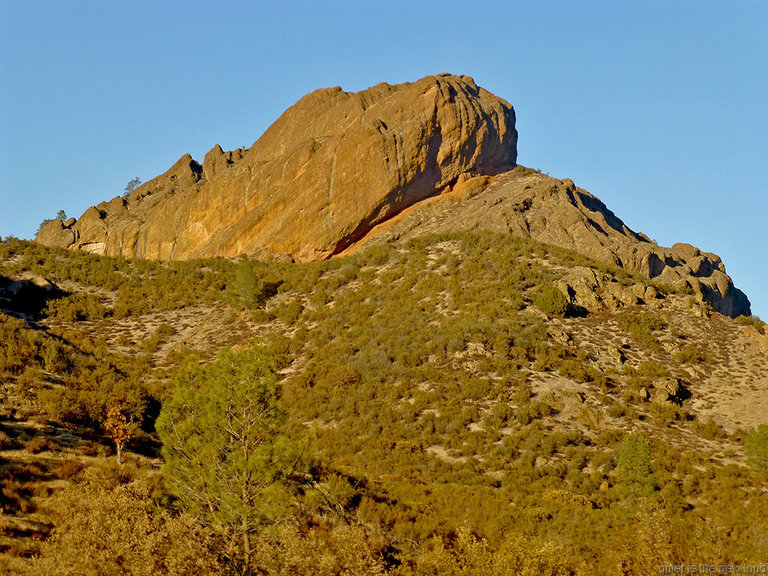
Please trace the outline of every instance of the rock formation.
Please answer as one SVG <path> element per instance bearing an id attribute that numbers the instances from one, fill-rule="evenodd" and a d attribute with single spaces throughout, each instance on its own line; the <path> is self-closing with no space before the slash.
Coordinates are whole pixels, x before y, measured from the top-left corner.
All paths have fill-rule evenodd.
<path id="1" fill-rule="evenodd" d="M 559 180 L 516 166 L 517 140 L 514 109 L 507 102 L 478 87 L 470 77 L 444 74 L 398 85 L 381 84 L 355 94 L 337 88 L 312 91 L 284 113 L 250 148 L 224 152 L 218 145 L 206 154 L 202 165 L 186 154 L 164 174 L 138 187 L 128 198 L 118 197 L 90 208 L 76 222 L 53 220 L 42 227 L 36 239 L 41 243 L 103 254 L 156 259 L 184 259 L 247 254 L 262 257 L 285 255 L 300 261 L 323 259 L 370 242 L 390 241 L 431 232 L 470 229 L 498 230 L 558 245 L 690 291 L 718 311 L 731 316 L 749 313 L 749 300 L 733 285 L 718 257 L 682 243 L 664 249 L 631 230 L 598 199 L 567 180 Z"/>
<path id="2" fill-rule="evenodd" d="M 55 220 L 42 229 L 37 240 L 46 244 L 77 248 L 100 254 L 159 259 L 182 259 L 270 252 L 286 253 L 298 260 L 319 260 L 342 250 L 377 223 L 392 216 L 413 203 L 440 192 L 464 174 L 496 174 L 516 165 L 516 138 L 514 109 L 505 101 L 476 86 L 471 77 L 442 75 L 394 86 L 383 83 L 359 93 L 343 92 L 340 87 L 313 91 L 287 110 L 251 148 L 225 152 L 217 145 L 207 153 L 201 166 L 187 154 L 164 174 L 137 188 L 126 201 L 120 197 L 88 209 L 74 225 L 67 228 Z"/>
<path id="3" fill-rule="evenodd" d="M 643 234 L 632 231 L 596 197 L 575 185 L 571 179 L 560 180 L 520 166 L 515 169 L 491 178 L 477 177 L 459 183 L 448 193 L 422 202 L 376 228 L 363 240 L 372 243 L 406 239 L 425 234 L 453 230 L 492 230 L 531 238 L 550 244 L 570 249 L 604 263 L 619 266 L 680 290 L 687 291 L 699 301 L 708 303 L 718 312 L 730 316 L 750 313 L 750 303 L 745 294 L 734 286 L 719 256 L 704 252 L 688 244 L 677 243 L 670 248 L 660 247 Z M 640 286 L 625 290 L 618 286 L 604 286 L 598 273 L 589 268 L 574 267 L 569 285 L 577 302 L 590 309 L 589 302 L 602 296 L 627 305 L 648 298 L 647 289 Z M 641 289 L 636 295 L 634 288 Z"/>

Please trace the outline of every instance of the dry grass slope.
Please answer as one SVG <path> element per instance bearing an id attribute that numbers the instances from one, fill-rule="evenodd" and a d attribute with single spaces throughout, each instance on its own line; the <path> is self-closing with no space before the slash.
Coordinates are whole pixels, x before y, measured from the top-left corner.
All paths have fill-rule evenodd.
<path id="1" fill-rule="evenodd" d="M 264 284 L 276 287 L 263 307 L 245 308 L 236 291 L 237 264 L 221 260 L 166 264 L 100 258 L 15 242 L 0 243 L 0 275 L 13 280 L 26 271 L 46 278 L 71 294 L 45 303 L 13 301 L 2 313 L 0 456 L 3 567 L 24 571 L 35 569 L 27 558 L 42 550 L 42 562 L 78 551 L 92 536 L 57 533 L 65 507 L 55 495 L 71 493 L 75 500 L 90 489 L 148 522 L 159 522 L 171 541 L 189 518 L 174 515 L 163 489 L 154 417 L 172 391 L 172 377 L 181 360 L 191 353 L 209 362 L 221 348 L 263 344 L 280 376 L 293 439 L 304 446 L 305 464 L 294 485 L 293 525 L 264 536 L 254 560 L 265 574 L 286 572 L 431 574 L 498 573 L 517 565 L 517 573 L 645 573 L 658 564 L 708 559 L 714 562 L 765 562 L 762 519 L 768 510 L 768 483 L 745 459 L 744 444 L 749 429 L 768 422 L 763 406 L 768 399 L 768 338 L 755 327 L 718 315 L 685 295 L 559 248 L 500 234 L 467 232 L 414 238 L 408 242 L 373 246 L 342 258 L 312 264 L 240 263 Z M 628 432 L 650 440 L 653 493 L 638 505 L 616 489 L 619 447 Z M 122 405 L 139 426 L 127 449 L 126 464 L 118 468 L 103 425 L 108 408 Z M 556 286 L 569 302 L 564 314 L 535 304 L 543 286 Z M 569 292 L 575 270 L 592 270 L 599 279 L 588 296 Z M 215 547 L 220 536 L 199 525 L 199 542 Z M 161 516 L 146 507 L 147 482 Z M 98 470 L 99 486 L 83 469 Z"/>

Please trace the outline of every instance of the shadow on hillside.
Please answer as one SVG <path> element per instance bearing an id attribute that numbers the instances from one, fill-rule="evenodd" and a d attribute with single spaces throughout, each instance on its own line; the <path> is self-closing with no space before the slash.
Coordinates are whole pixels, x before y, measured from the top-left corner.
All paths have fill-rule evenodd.
<path id="1" fill-rule="evenodd" d="M 588 310 L 582 306 L 571 302 L 568 303 L 565 315 L 566 318 L 585 318 L 588 314 Z"/>
<path id="2" fill-rule="evenodd" d="M 30 279 L 14 280 L 0 275 L 0 310 L 15 316 L 23 317 L 29 321 L 29 316 L 39 318 L 49 301 L 65 297 L 68 293 L 40 277 L 35 277 Z"/>

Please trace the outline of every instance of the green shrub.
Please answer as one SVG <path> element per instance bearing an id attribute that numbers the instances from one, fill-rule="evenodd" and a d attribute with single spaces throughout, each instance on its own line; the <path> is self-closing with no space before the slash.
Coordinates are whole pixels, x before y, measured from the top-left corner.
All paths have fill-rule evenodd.
<path id="1" fill-rule="evenodd" d="M 568 309 L 568 299 L 559 288 L 550 284 L 544 286 L 535 293 L 533 300 L 534 305 L 543 312 L 551 316 L 564 317 Z"/>
<path id="2" fill-rule="evenodd" d="M 608 406 L 606 410 L 608 414 L 612 417 L 616 418 L 620 418 L 624 417 L 627 413 L 627 407 L 624 403 L 620 402 L 613 402 Z"/>
<path id="3" fill-rule="evenodd" d="M 291 301 L 273 309 L 272 311 L 275 317 L 281 320 L 287 324 L 292 325 L 296 323 L 300 317 L 304 309 L 303 304 L 298 300 L 291 300 Z"/>
<path id="4" fill-rule="evenodd" d="M 66 322 L 70 322 L 102 318 L 106 316 L 107 312 L 106 308 L 95 295 L 88 293 L 79 292 L 62 298 L 49 301 L 43 313 L 49 317 Z"/>
<path id="5" fill-rule="evenodd" d="M 702 437 L 711 440 L 722 440 L 728 438 L 728 433 L 724 430 L 724 428 L 710 417 L 705 421 L 694 420 L 693 425 L 694 430 Z"/>
<path id="6" fill-rule="evenodd" d="M 152 485 L 142 480 L 111 488 L 103 475 L 93 470 L 87 470 L 85 483 L 71 485 L 55 497 L 51 507 L 57 528 L 43 545 L 39 556 L 32 559 L 25 574 L 44 574 L 52 576 L 71 576 L 83 574 L 98 574 L 106 576 L 131 574 L 136 575 L 160 574 L 178 576 L 190 574 L 224 574 L 224 567 L 217 556 L 222 547 L 211 531 L 203 528 L 187 515 L 174 515 L 156 506 L 152 496 Z"/>
<path id="7" fill-rule="evenodd" d="M 699 364 L 708 362 L 711 360 L 709 356 L 694 346 L 684 346 L 681 350 L 675 353 L 675 358 L 679 363 Z"/>
<path id="8" fill-rule="evenodd" d="M 649 409 L 651 415 L 654 419 L 656 424 L 664 426 L 676 421 L 687 419 L 688 415 L 686 411 L 675 403 L 669 402 L 650 402 Z"/>
<path id="9" fill-rule="evenodd" d="M 768 425 L 762 424 L 756 429 L 750 430 L 747 434 L 745 446 L 745 451 L 748 463 L 761 474 L 768 475 Z"/>
<path id="10" fill-rule="evenodd" d="M 544 401 L 535 400 L 532 402 L 519 406 L 516 411 L 516 415 L 520 424 L 527 425 L 533 421 L 556 413 L 556 409 Z"/>
<path id="11" fill-rule="evenodd" d="M 623 501 L 631 506 L 635 504 L 641 498 L 650 496 L 656 490 L 656 479 L 651 470 L 652 455 L 648 439 L 641 433 L 626 434 L 620 443 L 616 467 L 616 483 L 614 487 L 615 494 Z"/>
<path id="12" fill-rule="evenodd" d="M 754 315 L 748 316 L 742 315 L 736 318 L 736 322 L 741 325 L 747 326 L 751 326 L 755 329 L 762 334 L 766 334 L 766 323 L 762 321 L 759 317 Z"/>
<path id="13" fill-rule="evenodd" d="M 661 351 L 661 346 L 654 332 L 663 329 L 665 325 L 664 321 L 660 318 L 651 314 L 631 314 L 627 313 L 619 317 L 619 323 L 627 329 L 631 336 L 637 343 L 654 351 Z"/>
<path id="14" fill-rule="evenodd" d="M 267 300 L 277 293 L 277 284 L 265 281 L 256 270 L 253 263 L 246 259 L 242 259 L 239 263 L 237 267 L 234 280 L 230 288 L 231 299 L 234 304 L 244 306 L 250 308 L 259 308 L 263 307 Z"/>
<path id="15" fill-rule="evenodd" d="M 669 371 L 663 366 L 657 362 L 652 360 L 644 361 L 639 364 L 637 370 L 637 375 L 653 379 L 660 378 L 669 377 Z M 631 367 L 627 368 L 631 370 Z"/>

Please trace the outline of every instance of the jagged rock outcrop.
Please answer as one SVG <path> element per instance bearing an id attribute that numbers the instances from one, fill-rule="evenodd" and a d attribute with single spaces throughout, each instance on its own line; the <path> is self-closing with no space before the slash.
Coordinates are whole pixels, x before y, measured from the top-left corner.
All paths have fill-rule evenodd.
<path id="1" fill-rule="evenodd" d="M 665 249 L 629 229 L 601 201 L 567 179 L 562 181 L 516 165 L 515 110 L 505 101 L 478 87 L 470 77 L 443 74 L 400 85 L 381 84 L 358 93 L 344 92 L 340 87 L 313 91 L 287 110 L 250 148 L 226 152 L 217 145 L 205 155 L 202 165 L 186 154 L 164 174 L 140 186 L 127 198 L 118 197 L 88 209 L 76 222 L 54 220 L 43 226 L 36 239 L 42 243 L 103 254 L 158 259 L 181 259 L 248 254 L 263 258 L 286 255 L 301 261 L 324 259 L 371 242 L 386 242 L 432 232 L 474 229 L 499 230 L 567 248 L 685 290 L 729 317 L 751 312 L 747 297 L 733 286 L 719 257 L 683 243 Z M 649 299 L 646 288 L 639 294 L 605 285 L 591 295 L 616 302 Z M 599 278 L 575 278 L 571 296 L 589 300 L 586 286 L 599 282 Z"/>
<path id="2" fill-rule="evenodd" d="M 745 294 L 734 286 L 719 256 L 704 252 L 688 244 L 676 244 L 669 248 L 660 247 L 643 234 L 632 231 L 597 198 L 568 179 L 561 180 L 521 167 L 493 177 L 475 177 L 459 183 L 448 193 L 422 202 L 376 228 L 364 239 L 366 243 L 387 242 L 430 233 L 454 230 L 492 230 L 531 238 L 578 252 L 601 262 L 619 266 L 688 293 L 699 301 L 709 303 L 714 310 L 731 317 L 750 313 L 750 303 Z M 652 288 L 640 285 L 627 287 L 609 285 L 600 273 L 588 268 L 575 266 L 567 280 L 575 302 L 588 308 L 602 300 L 628 305 L 642 301 L 649 303 L 655 296 Z"/>
<path id="3" fill-rule="evenodd" d="M 411 204 L 440 192 L 464 174 L 497 174 L 516 165 L 516 136 L 514 110 L 507 102 L 478 87 L 470 77 L 445 74 L 394 86 L 383 83 L 359 93 L 345 92 L 339 87 L 313 91 L 287 110 L 251 148 L 225 152 L 217 146 L 207 153 L 201 166 L 187 154 L 166 173 L 137 188 L 127 200 L 117 198 L 89 209 L 69 228 L 55 221 L 43 227 L 37 239 L 47 244 L 77 248 L 100 254 L 163 259 L 226 256 L 268 251 L 290 255 L 298 260 L 316 260 L 338 253 L 380 221 L 386 220 Z"/>

